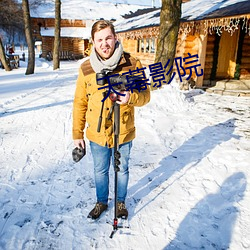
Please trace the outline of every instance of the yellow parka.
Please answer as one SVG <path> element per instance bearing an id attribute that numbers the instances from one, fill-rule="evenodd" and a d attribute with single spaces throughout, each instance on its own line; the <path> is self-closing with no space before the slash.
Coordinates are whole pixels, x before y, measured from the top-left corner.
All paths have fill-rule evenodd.
<path id="1" fill-rule="evenodd" d="M 113 122 L 114 114 L 112 114 L 112 119 L 108 119 L 108 115 L 112 106 L 112 102 L 108 97 L 105 101 L 102 116 L 101 128 L 99 134 L 97 131 L 98 124 L 103 98 L 103 90 L 98 90 L 101 86 L 96 84 L 96 75 L 91 66 L 89 60 L 86 60 L 80 67 L 77 81 L 73 106 L 73 140 L 84 138 L 84 130 L 87 121 L 86 137 L 91 141 L 103 146 L 107 145 L 109 148 L 114 147 Z M 134 107 L 136 106 L 140 107 L 148 103 L 150 99 L 150 89 L 148 86 L 147 89 L 139 91 L 135 90 L 131 93 L 130 98 L 128 103 L 124 105 L 120 105 L 120 127 L 119 144 L 131 141 L 135 138 L 134 111 Z M 140 61 L 135 59 L 129 54 L 124 52 L 118 66 L 112 73 L 115 74 L 119 73 L 120 74 L 129 72 L 129 70 L 134 70 L 138 67 L 140 70 L 142 67 Z"/>

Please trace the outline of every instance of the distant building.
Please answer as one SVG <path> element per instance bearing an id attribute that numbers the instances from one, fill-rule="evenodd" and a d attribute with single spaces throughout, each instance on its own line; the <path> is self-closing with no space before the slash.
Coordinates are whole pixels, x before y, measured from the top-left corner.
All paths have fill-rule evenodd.
<path id="1" fill-rule="evenodd" d="M 73 58 L 78 59 L 83 57 L 89 55 L 91 42 L 91 27 L 94 22 L 99 19 L 107 19 L 113 21 L 121 17 L 121 15 L 127 14 L 137 10 L 140 8 L 147 8 L 143 6 L 124 4 L 113 4 L 115 3 L 76 0 L 62 0 L 61 9 L 61 33 L 60 56 L 61 59 L 66 59 Z M 39 6 L 38 8 L 31 10 L 31 18 L 33 30 L 33 36 L 35 41 L 41 41 L 41 57 L 46 58 L 51 58 L 53 50 L 54 40 L 54 31 L 55 15 L 54 11 L 55 7 L 51 1 L 47 1 L 46 3 Z"/>

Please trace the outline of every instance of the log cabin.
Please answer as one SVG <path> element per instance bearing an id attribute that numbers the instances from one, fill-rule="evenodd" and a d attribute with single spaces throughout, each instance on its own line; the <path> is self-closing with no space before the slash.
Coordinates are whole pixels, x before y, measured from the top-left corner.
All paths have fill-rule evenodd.
<path id="1" fill-rule="evenodd" d="M 107 2 L 101 2 L 89 0 L 81 1 L 83 0 L 61 0 L 61 24 L 60 59 L 79 59 L 85 56 L 89 55 L 91 45 L 90 32 L 93 22 L 100 19 L 106 19 L 112 21 L 121 18 L 121 16 L 140 9 L 148 8 L 148 6 L 128 4 L 119 4 Z M 41 57 L 46 58 L 51 60 L 54 42 L 55 4 L 51 1 L 45 1 L 44 3 L 31 10 L 31 19 L 34 41 L 37 42 L 37 41 L 41 42 Z"/>
<path id="2" fill-rule="evenodd" d="M 60 60 L 73 59 L 80 59 L 87 55 L 87 49 L 89 45 L 90 31 L 89 25 L 91 27 L 93 20 L 75 20 L 61 19 L 61 29 L 60 52 Z M 41 57 L 48 59 L 48 60 L 52 60 L 52 55 L 54 43 L 54 28 L 55 18 L 31 18 L 33 27 L 33 36 L 35 41 L 41 41 Z"/>
<path id="3" fill-rule="evenodd" d="M 192 76 L 197 87 L 210 87 L 215 85 L 216 81 L 224 79 L 239 79 L 241 80 L 250 79 L 250 1 L 243 0 L 219 1 L 212 0 L 210 1 L 191 0 L 182 2 L 182 14 L 177 43 L 175 57 L 186 58 L 189 52 L 192 55 L 198 55 L 203 72 L 203 76 L 197 76 L 193 68 Z M 125 16 L 124 20 L 114 22 L 119 39 L 122 43 L 125 50 L 140 59 L 143 65 L 147 66 L 154 63 L 157 46 L 157 41 L 159 33 L 160 17 L 161 8 L 152 8 L 145 11 L 138 11 L 130 15 Z"/>

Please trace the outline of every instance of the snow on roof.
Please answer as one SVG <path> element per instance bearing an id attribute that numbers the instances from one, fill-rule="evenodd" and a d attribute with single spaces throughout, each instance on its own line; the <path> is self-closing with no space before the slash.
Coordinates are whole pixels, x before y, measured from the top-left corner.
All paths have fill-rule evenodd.
<path id="1" fill-rule="evenodd" d="M 126 31 L 129 30 L 136 29 L 144 27 L 155 26 L 159 25 L 160 21 L 160 9 L 156 9 L 155 11 L 141 15 L 136 16 L 132 18 L 116 20 L 118 21 L 114 22 L 116 32 Z"/>
<path id="2" fill-rule="evenodd" d="M 157 7 L 161 6 L 161 0 L 92 0 L 94 1 L 103 2 L 107 2 L 107 1 L 112 3 L 116 3 L 131 4 L 143 5 L 143 6 L 147 5 L 148 6 L 157 6 Z"/>
<path id="3" fill-rule="evenodd" d="M 237 4 L 238 6 L 243 5 L 247 2 L 249 3 L 249 0 L 202 0 L 204 1 L 198 0 L 191 0 L 191 1 L 184 4 L 182 4 L 182 19 L 188 21 L 204 19 L 208 18 L 208 15 L 216 11 L 220 10 L 224 8 L 228 8 L 229 7 L 235 9 L 235 13 L 243 14 L 250 13 L 250 6 L 248 3 L 248 9 L 244 9 L 243 7 L 239 8 L 241 9 L 240 13 L 237 10 L 235 5 Z M 233 11 L 231 15 L 236 15 Z M 223 14 L 219 17 L 224 16 Z"/>
<path id="4" fill-rule="evenodd" d="M 205 19 L 227 16 L 230 16 L 250 13 L 250 0 L 192 0 L 182 4 L 182 15 L 181 17 L 182 21 L 189 21 Z M 153 26 L 158 26 L 160 23 L 160 14 L 161 8 L 157 8 L 151 12 L 145 14 L 134 16 L 130 18 L 123 19 L 117 20 L 114 24 L 117 32 L 127 31 L 130 30 Z"/>
<path id="5" fill-rule="evenodd" d="M 129 4 L 118 4 L 107 2 L 98 2 L 91 0 L 61 0 L 62 4 L 61 5 L 61 19 L 69 19 L 73 20 L 77 19 L 82 20 L 92 20 L 101 19 L 101 18 L 110 20 L 113 19 L 119 19 L 123 15 L 128 14 L 134 12 L 139 9 L 150 8 L 150 6 L 135 5 Z M 39 6 L 38 8 L 30 10 L 31 17 L 50 18 L 54 18 L 55 16 L 54 9 L 55 11 L 55 4 L 51 1 L 47 0 L 47 2 Z"/>
<path id="6" fill-rule="evenodd" d="M 77 27 L 61 27 L 61 37 L 76 37 L 84 39 L 89 39 L 91 36 L 91 28 Z M 47 29 L 41 28 L 41 32 L 40 30 L 42 36 L 49 36 L 53 37 L 54 35 L 54 28 L 45 28 Z"/>

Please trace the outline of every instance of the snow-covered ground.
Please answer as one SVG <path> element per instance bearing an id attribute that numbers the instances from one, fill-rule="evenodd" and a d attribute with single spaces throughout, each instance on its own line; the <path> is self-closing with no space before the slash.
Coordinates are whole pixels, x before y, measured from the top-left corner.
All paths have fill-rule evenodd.
<path id="1" fill-rule="evenodd" d="M 250 194 L 249 190 L 250 176 L 250 99 L 207 94 L 199 90 L 180 91 L 172 84 L 151 93 L 151 103 L 136 110 L 137 137 L 134 141 L 130 164 L 130 177 L 127 200 L 129 229 L 123 228 L 119 229 L 113 239 L 109 238 L 112 228 L 114 214 L 113 207 L 113 172 L 111 168 L 110 198 L 109 209 L 98 222 L 91 223 L 85 218 L 95 204 L 95 192 L 93 176 L 93 165 L 88 143 L 87 154 L 79 163 L 73 163 L 71 155 L 73 145 L 71 137 L 72 103 L 78 69 L 81 61 L 61 62 L 61 69 L 53 72 L 51 63 L 37 58 L 35 74 L 25 76 L 25 63 L 21 61 L 21 67 L 8 72 L 0 69 L 0 249 L 6 250 L 29 249 L 85 250 L 94 249 L 158 250 L 191 249 L 250 249 Z"/>

